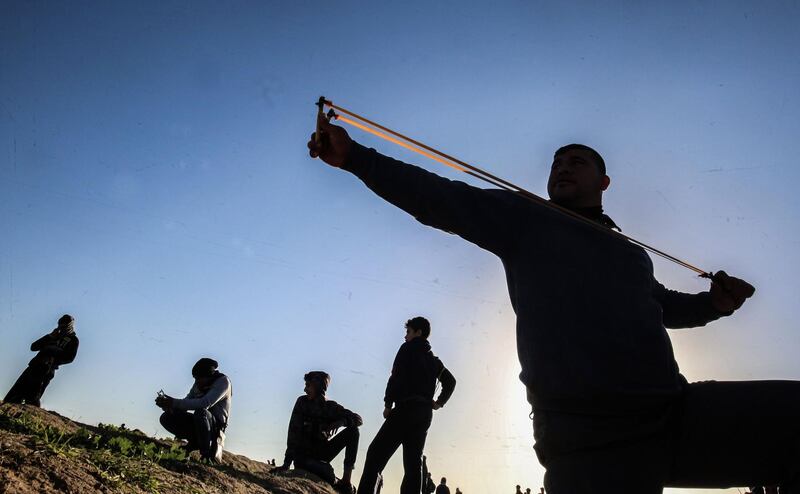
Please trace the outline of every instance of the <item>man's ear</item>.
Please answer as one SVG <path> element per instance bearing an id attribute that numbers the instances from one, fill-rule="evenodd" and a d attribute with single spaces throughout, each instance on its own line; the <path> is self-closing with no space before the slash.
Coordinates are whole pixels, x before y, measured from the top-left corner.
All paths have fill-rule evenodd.
<path id="1" fill-rule="evenodd" d="M 601 190 L 603 191 L 607 190 L 611 183 L 611 180 L 609 176 L 605 175 L 602 177 L 601 184 Z"/>

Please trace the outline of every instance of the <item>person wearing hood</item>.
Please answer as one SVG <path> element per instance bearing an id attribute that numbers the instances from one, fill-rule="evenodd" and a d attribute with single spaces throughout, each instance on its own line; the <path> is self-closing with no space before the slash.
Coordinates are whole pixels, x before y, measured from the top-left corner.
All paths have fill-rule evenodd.
<path id="1" fill-rule="evenodd" d="M 431 329 L 429 321 L 423 317 L 414 317 L 406 322 L 405 342 L 398 350 L 387 385 L 384 400 L 384 422 L 368 449 L 364 467 L 357 494 L 372 494 L 380 474 L 399 446 L 403 446 L 404 475 L 400 490 L 401 494 L 420 493 L 422 486 L 421 465 L 424 446 L 432 418 L 432 412 L 444 406 L 454 391 L 456 380 L 440 360 L 432 352 L 428 339 Z M 437 381 L 441 382 L 442 388 L 438 398 L 434 399 Z"/>
<path id="2" fill-rule="evenodd" d="M 351 476 L 355 465 L 360 435 L 358 428 L 364 423 L 361 416 L 345 408 L 336 402 L 327 398 L 327 392 L 330 382 L 330 376 L 324 371 L 312 371 L 304 375 L 304 395 L 297 398 L 290 419 L 287 437 L 287 447 L 283 464 L 277 471 L 286 471 L 294 461 L 295 467 L 311 472 L 325 480 L 340 492 L 351 494 L 353 490 Z M 345 450 L 343 476 L 337 481 L 333 468 L 329 463 L 343 450 Z"/>
<path id="3" fill-rule="evenodd" d="M 210 358 L 200 358 L 192 368 L 192 375 L 195 381 L 185 398 L 179 399 L 160 393 L 156 399 L 156 405 L 164 411 L 160 417 L 160 423 L 165 429 L 179 438 L 187 441 L 187 451 L 199 450 L 202 459 L 216 463 L 221 463 L 225 436 L 231 410 L 232 386 L 230 379 L 218 370 L 218 362 Z"/>
<path id="4" fill-rule="evenodd" d="M 31 351 L 39 352 L 31 361 L 4 398 L 4 402 L 11 403 L 23 403 L 39 407 L 41 398 L 59 366 L 73 362 L 77 353 L 79 341 L 74 329 L 74 318 L 68 314 L 64 314 L 58 321 L 57 327 L 48 334 L 35 341 L 30 347 Z"/>

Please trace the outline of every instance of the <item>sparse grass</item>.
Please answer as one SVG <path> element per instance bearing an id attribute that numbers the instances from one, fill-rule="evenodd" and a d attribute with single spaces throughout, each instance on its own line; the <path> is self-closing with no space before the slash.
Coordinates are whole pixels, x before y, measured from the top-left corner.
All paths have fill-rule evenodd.
<path id="1" fill-rule="evenodd" d="M 122 426 L 99 424 L 97 433 L 82 427 L 74 432 L 68 432 L 43 423 L 26 413 L 9 414 L 4 410 L 0 410 L 0 428 L 13 432 L 32 436 L 53 454 L 74 458 L 85 455 L 85 460 L 96 468 L 101 479 L 108 485 L 116 487 L 123 483 L 132 483 L 150 492 L 158 493 L 159 483 L 151 474 L 152 466 L 156 463 L 166 467 L 173 466 L 175 462 L 185 462 L 188 458 L 185 452 L 177 443 L 172 443 L 168 449 L 144 436 L 137 438 L 135 433 Z"/>

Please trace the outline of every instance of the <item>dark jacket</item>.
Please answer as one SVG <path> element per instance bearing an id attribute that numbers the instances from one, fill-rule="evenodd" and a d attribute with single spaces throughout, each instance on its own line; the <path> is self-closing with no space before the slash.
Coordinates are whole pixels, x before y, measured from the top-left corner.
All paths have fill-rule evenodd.
<path id="1" fill-rule="evenodd" d="M 450 491 L 448 486 L 444 484 L 439 484 L 436 488 L 435 494 L 450 494 Z"/>
<path id="2" fill-rule="evenodd" d="M 661 406 L 681 393 L 682 381 L 665 328 L 683 328 L 703 325 L 722 316 L 711 306 L 709 293 L 687 294 L 668 290 L 654 278 L 652 262 L 643 249 L 620 238 L 608 235 L 516 194 L 501 190 L 486 190 L 450 180 L 390 158 L 354 143 L 348 164 L 343 165 L 380 196 L 414 216 L 419 222 L 457 235 L 499 256 L 505 269 L 511 302 L 517 316 L 517 348 L 522 370 L 520 375 L 535 409 L 581 412 L 635 412 Z"/>
<path id="3" fill-rule="evenodd" d="M 456 381 L 452 374 L 447 370 L 439 358 L 432 353 L 430 344 L 426 339 L 418 337 L 404 343 L 398 351 L 393 364 L 391 374 L 387 384 L 384 400 L 386 407 L 391 408 L 393 404 L 401 404 L 409 402 L 417 402 L 432 403 L 435 392 L 437 379 L 442 383 L 442 390 L 437 401 L 442 407 L 448 401 L 454 390 Z"/>
<path id="4" fill-rule="evenodd" d="M 35 365 L 50 366 L 54 372 L 61 365 L 69 364 L 75 359 L 79 345 L 79 341 L 74 331 L 71 331 L 65 334 L 60 334 L 52 332 L 44 336 L 32 343 L 30 350 L 39 352 L 29 363 L 29 365 Z"/>
<path id="5" fill-rule="evenodd" d="M 344 427 L 361 426 L 363 422 L 359 415 L 345 408 L 334 401 L 328 400 L 323 397 L 312 400 L 304 395 L 297 399 L 292 412 L 288 428 L 287 443 L 284 465 L 288 467 L 294 459 L 300 456 L 313 458 L 317 457 L 318 446 L 328 441 L 331 436 L 329 432 L 334 423 L 341 421 Z"/>

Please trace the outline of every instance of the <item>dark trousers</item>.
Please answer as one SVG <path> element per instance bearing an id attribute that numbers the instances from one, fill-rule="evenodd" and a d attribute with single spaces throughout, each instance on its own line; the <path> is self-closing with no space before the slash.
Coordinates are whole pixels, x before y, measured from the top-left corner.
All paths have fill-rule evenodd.
<path id="1" fill-rule="evenodd" d="M 52 366 L 43 364 L 30 364 L 22 373 L 4 398 L 4 401 L 10 403 L 25 403 L 36 406 L 40 406 L 40 400 L 46 388 L 54 376 L 55 371 Z"/>
<path id="2" fill-rule="evenodd" d="M 421 490 L 422 481 L 421 472 L 422 455 L 428 430 L 432 419 L 432 409 L 430 403 L 409 403 L 397 407 L 384 422 L 368 449 L 363 471 L 358 488 L 358 494 L 374 494 L 380 474 L 399 446 L 403 445 L 403 455 L 404 475 L 400 490 L 400 494 L 418 494 Z"/>
<path id="3" fill-rule="evenodd" d="M 196 410 L 192 413 L 180 411 L 172 411 L 164 412 L 160 417 L 160 423 L 165 429 L 177 437 L 188 441 L 188 450 L 199 449 L 201 456 L 205 458 L 209 458 L 213 455 L 215 443 L 219 434 L 219 428 L 213 415 L 207 410 Z"/>
<path id="4" fill-rule="evenodd" d="M 781 486 L 781 494 L 800 494 L 800 382 L 785 381 L 711 382 L 688 383 L 680 400 L 666 410 L 641 415 L 601 417 L 536 411 L 534 418 L 535 449 L 545 470 L 545 488 L 549 494 L 660 493 L 664 487 L 709 488 L 764 486 Z"/>
<path id="5" fill-rule="evenodd" d="M 333 468 L 330 463 L 343 449 L 345 450 L 344 465 L 345 470 L 353 470 L 356 460 L 360 434 L 358 427 L 352 426 L 346 428 L 324 443 L 319 444 L 311 455 L 298 454 L 294 461 L 296 467 L 313 473 L 333 485 L 336 480 Z"/>

